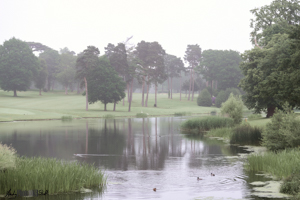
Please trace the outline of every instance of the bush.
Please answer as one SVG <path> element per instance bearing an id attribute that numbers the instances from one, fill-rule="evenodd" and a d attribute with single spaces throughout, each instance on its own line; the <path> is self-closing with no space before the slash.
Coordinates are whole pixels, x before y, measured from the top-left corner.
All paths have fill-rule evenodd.
<path id="1" fill-rule="evenodd" d="M 72 121 L 73 117 L 72 119 L 72 116 L 62 116 L 61 119 L 63 121 Z"/>
<path id="2" fill-rule="evenodd" d="M 16 167 L 15 166 L 16 158 L 16 151 L 12 146 L 8 146 L 5 144 L 0 143 L 0 171 L 1 171 Z"/>
<path id="3" fill-rule="evenodd" d="M 148 116 L 148 114 L 146 113 L 137 113 L 136 116 L 138 118 L 147 118 Z"/>
<path id="4" fill-rule="evenodd" d="M 249 126 L 251 125 L 247 123 L 245 123 L 243 124 L 238 126 L 233 129 L 233 133 L 230 139 L 230 144 L 250 145 L 259 145 L 261 141 L 262 137 L 261 134 L 263 130 L 261 129 L 263 128 Z"/>
<path id="5" fill-rule="evenodd" d="M 230 127 L 222 127 L 224 128 L 219 128 L 210 130 L 206 135 L 206 136 L 215 137 L 220 137 L 227 138 L 227 139 L 231 138 L 232 132 L 232 128 Z"/>
<path id="6" fill-rule="evenodd" d="M 276 107 L 275 113 L 272 118 L 270 123 L 267 124 L 262 134 L 263 136 L 263 143 L 261 143 L 269 149 L 269 150 L 276 151 L 283 149 L 288 148 L 298 147 L 300 144 L 300 120 L 296 118 L 295 114 L 286 102 L 283 107 L 283 110 L 278 110 Z"/>
<path id="7" fill-rule="evenodd" d="M 283 184 L 280 187 L 280 192 L 283 193 L 294 195 L 295 195 L 300 192 L 300 186 L 299 188 L 300 182 L 300 173 L 298 170 L 295 174 L 295 172 L 290 176 L 285 179 L 284 180 Z"/>
<path id="8" fill-rule="evenodd" d="M 224 116 L 224 114 L 228 114 L 232 119 L 234 119 L 235 124 L 237 124 L 241 123 L 242 119 L 243 109 L 243 103 L 241 99 L 237 96 L 235 96 L 232 94 L 231 93 L 227 101 L 223 103 L 222 104 L 221 108 L 221 112 Z"/>
<path id="9" fill-rule="evenodd" d="M 211 94 L 209 93 L 207 89 L 204 89 L 204 91 L 203 89 L 197 99 L 197 102 L 198 106 L 203 106 L 208 107 L 212 106 Z"/>
<path id="10" fill-rule="evenodd" d="M 235 124 L 234 123 L 233 119 L 229 118 L 220 117 L 216 116 L 209 116 L 211 117 L 206 117 L 196 118 L 190 119 L 184 122 L 181 126 L 182 129 L 190 131 L 191 130 L 198 130 L 198 132 L 205 131 L 207 131 L 211 129 L 226 127 L 231 127 Z"/>
<path id="11" fill-rule="evenodd" d="M 228 98 L 228 97 L 225 92 L 225 90 L 224 92 L 223 90 L 219 92 L 216 98 L 215 103 L 216 107 L 220 108 L 222 103 L 226 101 Z"/>

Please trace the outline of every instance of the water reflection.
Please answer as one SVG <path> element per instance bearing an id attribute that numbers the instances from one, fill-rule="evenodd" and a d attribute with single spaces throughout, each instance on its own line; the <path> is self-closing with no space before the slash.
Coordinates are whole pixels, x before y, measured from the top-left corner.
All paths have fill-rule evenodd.
<path id="1" fill-rule="evenodd" d="M 251 198 L 251 187 L 246 183 L 249 178 L 243 170 L 244 159 L 238 155 L 242 153 L 247 153 L 243 148 L 227 145 L 221 141 L 209 139 L 202 136 L 185 135 L 180 133 L 179 129 L 180 123 L 186 118 L 176 117 L 163 117 L 165 118 L 106 119 L 82 120 L 67 122 L 56 121 L 4 123 L 0 125 L 0 142 L 11 145 L 16 148 L 19 155 L 32 156 L 54 157 L 60 159 L 91 163 L 106 171 L 109 177 L 107 190 L 101 198 L 106 199 L 136 199 L 140 198 L 155 199 L 191 199 L 203 197 L 226 198 Z M 210 176 L 211 171 L 216 174 L 215 178 Z M 202 177 L 203 181 L 197 181 L 197 176 Z M 153 187 L 157 188 L 157 192 L 153 192 Z M 83 196 L 88 200 L 92 196 Z M 95 192 L 94 196 L 102 194 Z"/>

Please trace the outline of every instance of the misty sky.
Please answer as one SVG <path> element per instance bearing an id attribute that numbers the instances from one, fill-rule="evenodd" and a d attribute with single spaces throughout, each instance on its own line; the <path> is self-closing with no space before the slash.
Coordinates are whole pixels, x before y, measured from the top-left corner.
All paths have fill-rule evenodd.
<path id="1" fill-rule="evenodd" d="M 82 51 L 89 45 L 93 45 L 99 48 L 101 55 L 104 54 L 104 48 L 109 43 L 116 44 L 120 42 L 125 41 L 127 37 L 133 36 L 132 43 L 136 44 L 143 40 L 147 42 L 151 42 L 155 41 L 159 42 L 168 54 L 172 54 L 183 58 L 186 48 L 188 44 L 199 44 L 202 50 L 210 49 L 227 50 L 232 49 L 241 53 L 253 47 L 250 41 L 250 19 L 255 17 L 250 12 L 251 9 L 271 4 L 272 0 L 179 0 L 110 0 L 104 1 L 80 0 L 0 0 L 0 44 L 13 37 L 26 41 L 30 41 L 39 42 L 56 50 L 66 47 L 78 53 Z"/>

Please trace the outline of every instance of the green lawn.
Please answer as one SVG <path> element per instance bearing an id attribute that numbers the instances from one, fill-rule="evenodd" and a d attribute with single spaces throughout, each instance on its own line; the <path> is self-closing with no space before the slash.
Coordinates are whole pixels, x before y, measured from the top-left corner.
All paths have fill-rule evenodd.
<path id="1" fill-rule="evenodd" d="M 148 107 L 141 107 L 141 93 L 134 93 L 131 112 L 128 112 L 128 104 L 126 101 L 124 107 L 121 101 L 118 105 L 115 112 L 113 111 L 113 104 L 108 104 L 107 109 L 109 110 L 104 112 L 104 105 L 100 102 L 89 105 L 89 110 L 85 112 L 85 96 L 79 95 L 72 93 L 65 95 L 64 92 L 52 92 L 42 93 L 42 96 L 39 96 L 38 91 L 34 91 L 18 92 L 18 97 L 13 97 L 13 92 L 5 92 L 0 89 L 0 121 L 27 120 L 50 119 L 59 119 L 63 116 L 82 117 L 103 117 L 109 114 L 119 117 L 135 117 L 138 112 L 149 113 L 149 116 L 155 116 L 172 115 L 176 112 L 184 112 L 194 114 L 198 114 L 209 113 L 214 110 L 218 112 L 220 109 L 213 107 L 198 107 L 196 101 L 198 94 L 195 95 L 194 101 L 187 101 L 184 94 L 182 96 L 182 101 L 179 100 L 179 94 L 173 94 L 173 99 L 168 99 L 167 94 L 158 94 L 158 102 L 157 100 L 158 107 L 154 107 L 154 94 L 149 95 Z"/>

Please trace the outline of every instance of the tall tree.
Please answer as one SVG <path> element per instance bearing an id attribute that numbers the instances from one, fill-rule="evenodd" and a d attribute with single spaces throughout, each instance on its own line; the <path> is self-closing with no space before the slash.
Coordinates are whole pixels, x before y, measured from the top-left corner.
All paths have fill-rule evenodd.
<path id="1" fill-rule="evenodd" d="M 98 65 L 91 66 L 87 74 L 87 79 L 89 83 L 88 86 L 89 93 L 88 96 L 88 100 L 90 104 L 95 102 L 100 101 L 104 104 L 104 109 L 106 112 L 106 106 L 108 103 L 112 103 L 120 101 L 121 99 L 125 97 L 125 82 L 119 77 L 117 73 L 114 69 L 110 64 L 108 59 L 104 56 L 99 59 Z"/>
<path id="2" fill-rule="evenodd" d="M 200 65 L 201 55 L 202 57 L 202 52 L 200 47 L 197 43 L 196 45 L 188 45 L 185 53 L 184 60 L 189 63 L 190 73 L 190 82 L 189 93 L 188 100 L 190 100 L 190 94 L 192 91 L 192 100 L 193 102 L 194 90 L 194 77 L 193 79 L 194 72 L 194 68 Z"/>
<path id="3" fill-rule="evenodd" d="M 35 85 L 37 89 L 38 87 L 39 91 L 39 95 L 41 95 L 41 90 L 45 87 L 47 76 L 48 75 L 47 72 L 47 68 L 46 64 L 44 60 L 40 60 L 39 64 L 39 68 L 34 80 L 35 80 Z"/>
<path id="4" fill-rule="evenodd" d="M 93 46 L 88 46 L 82 53 L 78 55 L 78 57 L 76 61 L 76 66 L 77 70 L 76 72 L 76 76 L 79 80 L 84 81 L 85 86 L 86 100 L 86 112 L 88 109 L 88 83 L 87 78 L 86 78 L 89 71 L 92 67 L 98 66 L 99 62 L 99 61 L 98 57 L 100 53 L 99 49 Z"/>
<path id="5" fill-rule="evenodd" d="M 30 88 L 31 81 L 34 76 L 37 72 L 38 64 L 38 60 L 27 43 L 13 37 L 9 40 L 4 42 L 3 45 L 0 45 L 0 85 L 3 90 L 8 91 L 14 91 L 14 96 L 17 96 L 17 91 L 25 91 Z"/>

